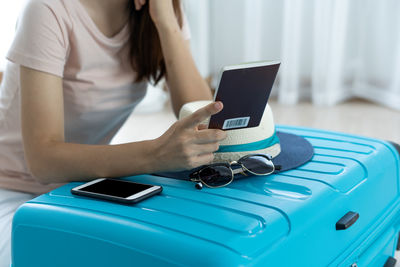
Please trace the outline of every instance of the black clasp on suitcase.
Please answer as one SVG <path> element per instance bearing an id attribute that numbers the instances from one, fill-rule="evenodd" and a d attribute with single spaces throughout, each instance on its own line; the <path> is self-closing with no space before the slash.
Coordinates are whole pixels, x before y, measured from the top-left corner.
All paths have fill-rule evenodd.
<path id="1" fill-rule="evenodd" d="M 389 257 L 386 262 L 384 266 L 385 267 L 392 267 L 396 266 L 396 262 L 397 262 L 395 258 L 391 257 Z"/>
<path id="2" fill-rule="evenodd" d="M 359 214 L 351 211 L 345 214 L 336 224 L 336 230 L 344 230 L 348 228 L 352 225 L 358 220 L 359 216 Z"/>
<path id="3" fill-rule="evenodd" d="M 400 251 L 400 231 L 399 234 L 397 246 L 396 250 L 399 251 Z"/>

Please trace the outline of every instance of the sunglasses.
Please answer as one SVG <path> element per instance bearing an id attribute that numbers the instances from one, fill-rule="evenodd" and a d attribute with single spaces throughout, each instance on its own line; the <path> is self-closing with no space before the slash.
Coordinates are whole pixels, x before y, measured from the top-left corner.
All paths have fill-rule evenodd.
<path id="1" fill-rule="evenodd" d="M 217 163 L 209 165 L 194 172 L 189 175 L 191 181 L 196 182 L 196 189 L 202 189 L 203 185 L 212 188 L 217 188 L 226 186 L 230 184 L 234 179 L 234 175 L 240 173 L 247 176 L 247 172 L 248 173 L 259 176 L 267 175 L 272 174 L 275 170 L 279 170 L 282 168 L 279 165 L 275 166 L 272 161 L 272 157 L 267 154 L 251 154 L 243 157 L 236 161 L 229 163 Z M 232 168 L 232 166 L 238 166 L 238 168 Z"/>

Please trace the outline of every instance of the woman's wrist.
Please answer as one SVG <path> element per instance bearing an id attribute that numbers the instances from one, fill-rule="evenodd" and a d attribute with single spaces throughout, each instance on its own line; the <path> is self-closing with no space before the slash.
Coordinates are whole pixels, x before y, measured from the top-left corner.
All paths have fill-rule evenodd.
<path id="1" fill-rule="evenodd" d="M 179 27 L 174 9 L 173 5 L 172 0 L 153 0 L 148 4 L 150 5 L 149 9 L 150 15 L 153 21 L 157 28 L 161 30 L 173 28 L 177 26 Z"/>
<path id="2" fill-rule="evenodd" d="M 180 28 L 177 20 L 174 16 L 174 18 L 167 20 L 154 22 L 157 29 L 160 35 L 164 33 L 168 33 L 173 32 L 180 31 Z"/>
<path id="3" fill-rule="evenodd" d="M 157 172 L 159 168 L 158 163 L 158 146 L 157 138 L 152 140 L 149 140 L 143 141 L 143 148 L 141 155 L 140 154 L 141 159 L 140 170 L 138 170 L 138 173 L 152 173 Z"/>
<path id="4" fill-rule="evenodd" d="M 159 151 L 160 149 L 160 145 L 159 138 L 155 138 L 157 139 L 147 140 L 146 142 L 146 146 L 147 148 L 145 152 L 145 155 L 143 155 L 145 159 L 144 169 L 144 173 L 152 173 L 162 171 L 162 166 L 160 166 L 161 161 L 160 160 L 160 155 Z"/>

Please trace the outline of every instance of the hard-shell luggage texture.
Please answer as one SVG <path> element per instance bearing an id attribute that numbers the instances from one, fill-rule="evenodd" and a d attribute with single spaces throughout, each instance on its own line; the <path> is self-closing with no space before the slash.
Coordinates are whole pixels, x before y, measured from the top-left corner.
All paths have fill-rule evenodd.
<path id="1" fill-rule="evenodd" d="M 395 266 L 393 256 L 398 243 L 400 227 L 400 194 L 399 153 L 394 145 L 384 141 L 346 134 L 299 127 L 277 126 L 277 130 L 296 134 L 304 137 L 313 145 L 315 153 L 312 160 L 299 168 L 268 176 L 253 176 L 236 180 L 225 188 L 196 190 L 193 182 L 148 175 L 143 175 L 124 178 L 132 181 L 162 185 L 163 193 L 133 205 L 125 205 L 72 195 L 70 189 L 82 183 L 71 183 L 36 198 L 20 207 L 14 218 L 12 237 L 12 267 L 115 266 L 294 266 L 312 267 L 331 266 Z"/>

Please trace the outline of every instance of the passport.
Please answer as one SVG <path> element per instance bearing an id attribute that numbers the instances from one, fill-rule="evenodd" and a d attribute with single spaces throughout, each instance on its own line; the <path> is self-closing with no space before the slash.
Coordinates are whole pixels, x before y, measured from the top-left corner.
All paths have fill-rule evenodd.
<path id="1" fill-rule="evenodd" d="M 281 63 L 277 61 L 264 61 L 262 62 L 256 62 L 224 67 L 222 70 L 216 92 L 214 97 L 215 101 L 221 101 L 224 106 L 223 110 L 217 114 L 211 116 L 208 128 L 213 129 L 218 129 L 227 130 L 244 128 L 257 127 L 260 123 L 267 103 Z"/>

